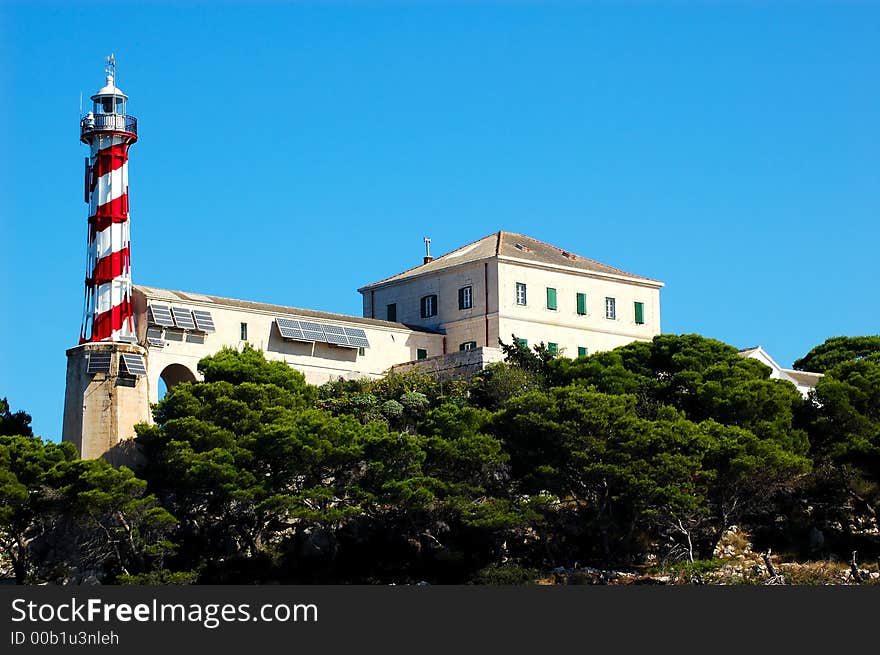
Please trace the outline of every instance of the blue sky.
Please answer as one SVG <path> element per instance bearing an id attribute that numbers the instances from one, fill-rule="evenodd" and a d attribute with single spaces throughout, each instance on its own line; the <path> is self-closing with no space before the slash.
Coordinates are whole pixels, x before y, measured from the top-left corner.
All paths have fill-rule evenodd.
<path id="1" fill-rule="evenodd" d="M 130 162 L 133 276 L 136 283 L 354 314 L 361 312 L 356 288 L 419 263 L 426 234 L 438 255 L 499 229 L 520 232 L 667 284 L 661 294 L 663 332 L 697 332 L 742 347 L 760 344 L 785 366 L 831 335 L 877 334 L 880 185 L 880 4 L 827 2 L 280 3 L 244 4 L 0 3 L 0 298 L 0 396 L 33 414 L 35 432 L 60 439 L 67 348 L 76 344 L 81 321 L 87 212 L 82 200 L 83 145 L 78 142 L 78 102 L 102 85 L 104 55 L 116 52 L 119 85 L 130 97 L 129 112 L 139 118 L 140 141 L 132 148 Z"/>

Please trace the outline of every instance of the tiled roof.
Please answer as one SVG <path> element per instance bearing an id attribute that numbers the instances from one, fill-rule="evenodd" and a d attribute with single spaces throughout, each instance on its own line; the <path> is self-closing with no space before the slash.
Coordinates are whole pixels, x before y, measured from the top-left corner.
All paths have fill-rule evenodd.
<path id="1" fill-rule="evenodd" d="M 398 274 L 362 287 L 360 291 L 441 270 L 456 265 L 497 257 L 518 259 L 539 264 L 580 269 L 587 272 L 626 277 L 638 280 L 657 283 L 658 281 L 631 273 L 578 255 L 527 236 L 509 232 L 500 231 L 484 237 L 441 256 L 428 263 L 417 266 Z"/>
<path id="2" fill-rule="evenodd" d="M 437 332 L 427 328 L 382 320 L 271 304 L 220 297 L 188 292 L 154 288 L 141 285 L 133 285 L 134 289 L 143 293 L 148 299 L 153 300 L 189 304 L 196 303 L 208 306 L 219 305 L 237 309 L 259 311 L 283 315 L 287 315 L 359 324 L 382 328 L 392 328 L 431 333 Z"/>

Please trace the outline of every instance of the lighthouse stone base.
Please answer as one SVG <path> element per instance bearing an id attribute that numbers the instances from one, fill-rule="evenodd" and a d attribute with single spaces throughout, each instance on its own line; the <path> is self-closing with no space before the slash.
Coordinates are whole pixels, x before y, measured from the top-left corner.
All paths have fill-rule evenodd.
<path id="1" fill-rule="evenodd" d="M 134 440 L 136 423 L 151 422 L 147 376 L 129 374 L 120 354 L 131 353 L 146 357 L 146 349 L 138 345 L 125 343 L 96 342 L 83 344 L 66 351 L 68 361 L 62 439 L 75 445 L 84 460 L 102 457 L 115 466 L 124 465 L 131 466 L 139 462 Z M 94 356 L 96 364 L 101 359 L 105 366 L 95 365 L 90 373 L 89 362 Z M 98 368 L 107 370 L 95 372 Z"/>

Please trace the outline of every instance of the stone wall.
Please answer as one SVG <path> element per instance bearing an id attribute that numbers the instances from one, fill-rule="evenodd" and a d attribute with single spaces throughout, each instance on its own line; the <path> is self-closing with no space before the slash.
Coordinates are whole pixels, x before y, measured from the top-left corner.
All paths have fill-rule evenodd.
<path id="1" fill-rule="evenodd" d="M 483 347 L 470 350 L 460 351 L 396 365 L 391 368 L 391 373 L 405 373 L 416 369 L 420 369 L 443 378 L 468 377 L 486 368 L 489 364 L 503 361 L 504 357 L 500 348 L 488 348 Z"/>

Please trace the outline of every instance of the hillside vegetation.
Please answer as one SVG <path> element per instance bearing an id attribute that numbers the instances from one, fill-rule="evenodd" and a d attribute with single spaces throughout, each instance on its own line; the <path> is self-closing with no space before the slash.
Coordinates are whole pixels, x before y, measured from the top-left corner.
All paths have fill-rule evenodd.
<path id="1" fill-rule="evenodd" d="M 724 343 L 694 335 L 664 335 L 577 360 L 555 355 L 543 347 L 504 346 L 507 359 L 468 380 L 441 381 L 417 372 L 370 381 L 337 381 L 316 388 L 282 362 L 267 362 L 260 352 L 225 350 L 199 363 L 205 381 L 176 385 L 154 409 L 155 425 L 136 428 L 143 462 L 135 471 L 77 458 L 74 448 L 31 436 L 27 414 L 0 407 L 0 528 L 3 563 L 18 583 L 223 583 L 516 584 L 529 582 L 876 583 L 880 553 L 880 337 L 833 338 L 798 360 L 802 367 L 826 373 L 806 402 L 790 383 L 769 378 L 770 370 Z"/>

